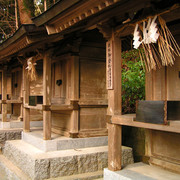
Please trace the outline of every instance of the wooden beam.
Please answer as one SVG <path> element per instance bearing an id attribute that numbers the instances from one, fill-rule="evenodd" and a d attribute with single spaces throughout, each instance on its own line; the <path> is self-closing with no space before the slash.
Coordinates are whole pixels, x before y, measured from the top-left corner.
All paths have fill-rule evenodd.
<path id="1" fill-rule="evenodd" d="M 45 53 L 43 61 L 43 105 L 51 105 L 51 52 L 46 52 L 48 53 Z M 44 110 L 43 113 L 43 139 L 46 140 L 50 140 L 51 138 L 51 113 L 50 109 L 49 111 Z"/>
<path id="2" fill-rule="evenodd" d="M 108 169 L 114 171 L 120 170 L 122 162 L 121 163 L 122 157 L 122 151 L 121 147 L 122 141 L 122 126 L 113 124 L 108 124 Z"/>
<path id="3" fill-rule="evenodd" d="M 61 104 L 63 105 L 51 105 L 50 107 L 51 111 L 70 111 L 74 109 L 73 106 L 74 105 L 67 105 Z"/>
<path id="4" fill-rule="evenodd" d="M 24 103 L 24 108 L 28 109 L 41 110 L 42 112 L 43 108 L 43 105 L 39 104 L 35 106 L 28 105 L 28 103 Z"/>
<path id="5" fill-rule="evenodd" d="M 4 103 L 2 105 L 2 122 L 6 122 L 7 120 L 7 103 L 6 105 L 7 95 L 7 67 L 4 67 L 2 74 L 2 101 L 6 102 Z"/>
<path id="6" fill-rule="evenodd" d="M 29 132 L 30 130 L 30 109 L 25 108 L 25 104 L 29 104 L 29 102 L 30 88 L 29 81 L 26 69 L 27 64 L 25 63 L 23 66 L 23 81 L 22 79 L 23 87 L 23 131 L 25 132 Z"/>
<path id="7" fill-rule="evenodd" d="M 176 123 L 176 125 L 174 125 L 173 121 L 169 121 L 169 125 L 164 125 L 156 124 L 146 123 L 135 121 L 134 122 L 135 115 L 117 115 L 112 117 L 112 123 L 119 125 L 123 125 L 127 126 L 138 127 L 147 129 L 151 129 L 155 130 L 171 132 L 178 133 L 180 133 L 180 129 L 179 127 L 180 123 Z"/>
<path id="8" fill-rule="evenodd" d="M 22 100 L 20 99 L 14 100 L 16 99 L 12 100 L 6 100 L 6 103 L 9 104 L 22 104 Z M 0 102 L 1 104 L 1 100 Z"/>

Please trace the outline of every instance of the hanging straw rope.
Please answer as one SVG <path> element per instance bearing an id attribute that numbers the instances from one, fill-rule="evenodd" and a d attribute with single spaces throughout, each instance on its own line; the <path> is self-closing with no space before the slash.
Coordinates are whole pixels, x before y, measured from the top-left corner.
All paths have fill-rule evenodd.
<path id="1" fill-rule="evenodd" d="M 146 31 L 150 30 L 148 29 L 149 25 L 150 27 L 149 22 L 152 20 L 148 18 L 144 21 L 142 27 L 142 22 L 138 23 L 139 28 L 141 31 L 142 32 L 138 34 L 139 38 L 139 41 L 141 41 L 141 47 L 142 47 L 139 51 L 139 53 L 141 61 L 143 61 L 145 65 L 145 67 L 148 72 L 152 70 L 156 70 L 157 66 L 159 68 L 161 68 L 161 66 L 168 66 L 168 65 L 172 66 L 174 63 L 175 59 L 175 55 L 178 56 L 180 56 L 180 49 L 177 43 L 167 26 L 164 20 L 159 16 L 158 15 L 158 19 L 160 27 L 158 28 L 157 32 L 159 35 L 157 42 L 157 47 L 155 44 L 151 43 L 147 43 L 148 39 L 145 39 L 149 37 L 144 37 L 144 28 Z M 147 25 L 146 29 L 145 29 L 145 25 L 147 21 Z M 136 39 L 137 41 L 137 37 L 136 35 Z M 137 31 L 136 34 L 137 36 Z"/>
<path id="2" fill-rule="evenodd" d="M 37 74 L 35 66 L 37 64 L 33 61 L 33 57 L 31 57 L 27 59 L 27 65 L 29 65 L 25 68 L 28 70 L 28 76 L 30 81 L 36 81 L 37 78 Z"/>
<path id="3" fill-rule="evenodd" d="M 28 76 L 30 81 L 36 81 L 37 80 L 37 76 L 36 67 L 35 66 L 37 65 L 36 61 L 41 58 L 42 58 L 42 55 L 38 52 L 40 51 L 37 51 L 37 55 L 33 57 L 28 58 L 27 61 L 27 65 L 29 65 L 25 68 L 28 70 Z"/>

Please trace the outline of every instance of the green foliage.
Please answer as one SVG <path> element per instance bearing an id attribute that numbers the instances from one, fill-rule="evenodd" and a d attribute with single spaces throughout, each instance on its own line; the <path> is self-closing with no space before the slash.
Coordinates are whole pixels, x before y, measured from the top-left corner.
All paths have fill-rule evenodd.
<path id="1" fill-rule="evenodd" d="M 122 55 L 123 62 L 122 63 L 122 105 L 123 113 L 134 113 L 136 108 L 136 101 L 139 100 L 143 100 L 145 97 L 145 72 L 142 66 L 138 51 L 139 50 L 132 50 L 123 52 Z"/>

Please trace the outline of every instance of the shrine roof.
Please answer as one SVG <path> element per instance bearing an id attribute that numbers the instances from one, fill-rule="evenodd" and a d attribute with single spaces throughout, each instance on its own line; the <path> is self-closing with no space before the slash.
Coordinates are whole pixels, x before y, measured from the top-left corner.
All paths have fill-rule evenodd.
<path id="1" fill-rule="evenodd" d="M 19 28 L 13 35 L 1 44 L 0 45 L 0 60 L 2 60 L 14 54 L 27 47 L 36 42 L 40 41 L 43 38 L 41 37 L 47 36 L 47 35 L 46 31 L 44 27 L 37 27 L 33 24 L 24 24 L 19 27 Z"/>

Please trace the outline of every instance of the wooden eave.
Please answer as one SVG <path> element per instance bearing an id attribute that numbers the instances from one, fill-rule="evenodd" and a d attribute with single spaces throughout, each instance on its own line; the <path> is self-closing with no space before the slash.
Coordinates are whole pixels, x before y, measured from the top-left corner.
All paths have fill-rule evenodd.
<path id="1" fill-rule="evenodd" d="M 174 21 L 179 20 L 180 16 L 180 6 L 179 4 L 175 4 L 172 6 L 157 12 L 153 12 L 150 14 L 144 14 L 146 15 L 141 17 L 141 18 L 134 20 L 128 22 L 120 25 L 116 27 L 115 27 L 114 31 L 115 30 L 117 36 L 120 37 L 129 36 L 127 35 L 133 34 L 135 26 L 135 24 L 141 22 L 149 17 L 155 16 L 156 15 L 160 15 L 166 22 L 167 23 Z M 172 30 L 175 31 L 177 31 L 177 29 Z M 177 25 L 179 26 L 178 23 Z"/>
<path id="2" fill-rule="evenodd" d="M 49 34 L 59 33 L 71 27 L 73 27 L 80 22 L 81 22 L 96 14 L 100 13 L 114 6 L 119 3 L 123 2 L 125 0 L 101 0 L 97 1 L 87 0 L 78 0 L 71 2 L 71 6 L 65 6 L 69 8 L 65 8 L 61 7 L 63 10 L 59 9 L 59 13 L 56 13 L 55 9 L 58 9 L 59 5 L 65 1 L 61 1 L 57 4 L 51 9 L 40 16 L 36 18 L 33 19 L 33 22 L 38 26 L 43 25 L 43 22 Z M 52 16 L 53 12 L 55 12 L 54 17 Z M 67 1 L 66 3 L 70 2 L 69 0 L 65 0 Z M 49 18 L 48 15 L 51 14 Z"/>
<path id="3" fill-rule="evenodd" d="M 52 19 L 66 10 L 75 4 L 83 0 L 62 0 L 60 1 L 59 1 L 54 5 L 46 11 L 38 16 L 32 19 L 35 25 L 37 26 L 41 26 L 45 24 Z"/>
<path id="4" fill-rule="evenodd" d="M 0 45 L 0 61 L 5 60 L 10 56 L 31 45 L 41 40 L 45 37 L 43 36 L 47 36 L 47 34 L 45 28 L 41 27 L 42 28 L 37 27 L 33 24 L 28 24 L 26 25 L 22 25 L 15 33 L 15 34 Z"/>
<path id="5" fill-rule="evenodd" d="M 130 20 L 130 22 L 126 23 L 122 22 L 127 19 L 126 14 L 133 14 L 144 8 L 152 8 L 151 0 L 136 0 L 138 1 L 130 0 L 101 0 L 97 1 L 89 0 L 79 0 L 71 2 L 71 4 L 69 0 L 66 0 L 67 5 L 63 5 L 64 1 L 60 1 L 60 2 L 56 4 L 49 10 L 33 20 L 36 25 L 44 25 L 46 27 L 48 34 L 56 34 L 54 33 L 66 34 L 71 33 L 78 30 L 83 31 L 95 26 L 108 23 L 114 18 L 116 22 L 110 22 L 110 27 L 115 29 L 120 37 L 124 36 L 129 35 L 133 32 L 134 26 L 130 25 L 136 22 L 142 18 L 148 17 L 146 12 L 144 16 L 134 20 Z M 169 5 L 170 7 L 151 12 L 150 11 L 150 15 L 156 14 L 164 12 L 163 16 L 167 22 L 171 21 L 179 17 L 179 12 L 178 3 L 174 2 L 175 6 Z M 125 26 L 125 30 L 122 31 L 121 28 L 123 29 Z M 62 8 L 58 11 L 59 6 Z M 168 12 L 169 9 L 172 12 Z M 41 24 L 37 23 L 41 21 Z M 47 16 L 50 14 L 50 17 Z M 53 15 L 54 12 L 54 17 Z"/>

